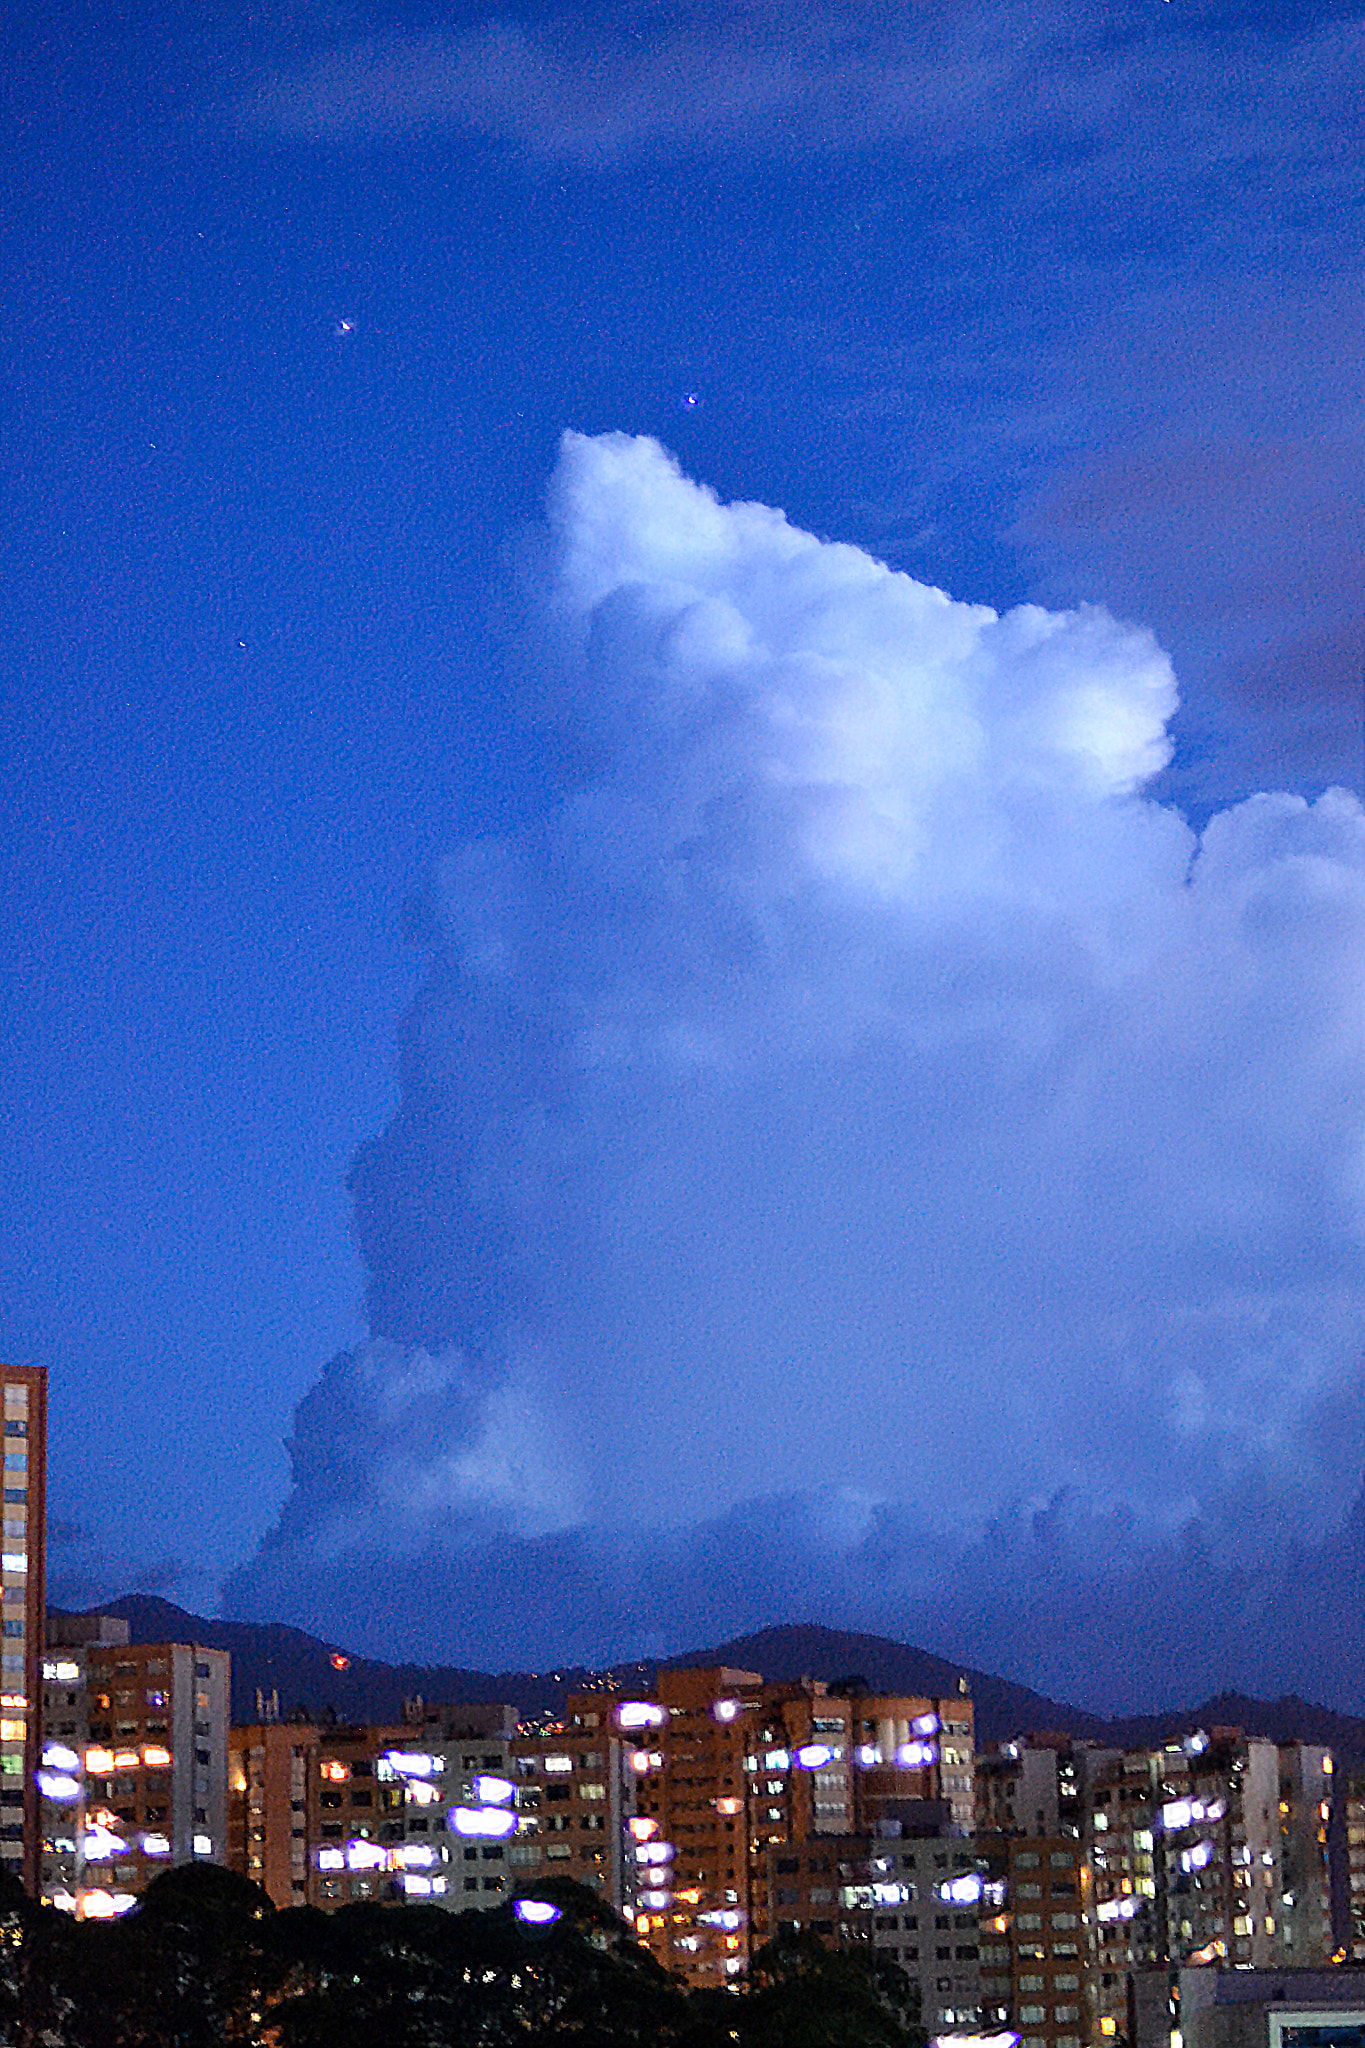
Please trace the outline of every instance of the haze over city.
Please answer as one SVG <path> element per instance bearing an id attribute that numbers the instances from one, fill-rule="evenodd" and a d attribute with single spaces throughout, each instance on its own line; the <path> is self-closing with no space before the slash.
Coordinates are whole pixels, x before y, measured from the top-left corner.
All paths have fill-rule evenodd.
<path id="1" fill-rule="evenodd" d="M 5 339 L 12 396 L 3 919 L 5 1356 L 51 1369 L 51 1596 L 70 1607 L 145 1588 L 204 1612 L 289 1621 L 376 1654 L 509 1667 L 665 1653 L 788 1619 L 881 1631 L 1104 1711 L 1179 1703 L 1228 1684 L 1361 1710 L 1365 878 L 1359 557 L 1361 190 L 1355 147 L 1365 9 L 1202 4 L 424 9 L 167 9 L 153 22 L 60 7 L 24 23 L 7 227 L 23 289 Z"/>

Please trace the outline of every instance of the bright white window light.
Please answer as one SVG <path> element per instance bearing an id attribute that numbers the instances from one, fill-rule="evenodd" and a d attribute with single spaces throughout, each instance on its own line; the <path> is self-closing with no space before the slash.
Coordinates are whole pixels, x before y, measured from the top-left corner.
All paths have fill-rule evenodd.
<path id="1" fill-rule="evenodd" d="M 741 1710 L 741 1702 L 731 1697 L 715 1701 L 712 1710 L 715 1719 L 722 1724 L 731 1723 L 737 1718 Z"/>
<path id="2" fill-rule="evenodd" d="M 668 1718 L 668 1709 L 651 1702 L 633 1701 L 623 1703 L 617 1710 L 618 1725 L 624 1730 L 636 1730 L 663 1726 Z"/>
<path id="3" fill-rule="evenodd" d="M 432 1881 L 425 1876 L 406 1874 L 401 1881 L 405 1896 L 430 1896 L 432 1891 Z"/>
<path id="4" fill-rule="evenodd" d="M 662 1841 L 649 1841 L 636 1846 L 635 1852 L 637 1863 L 647 1866 L 664 1864 L 674 1860 L 675 1849 L 672 1844 Z"/>
<path id="5" fill-rule="evenodd" d="M 194 1834 L 192 1841 L 192 1851 L 195 1857 L 211 1858 L 213 1854 L 213 1845 L 212 1838 L 206 1834 Z"/>
<path id="6" fill-rule="evenodd" d="M 515 1813 L 505 1808 L 491 1808 L 460 1806 L 450 1810 L 449 1819 L 453 1831 L 464 1837 L 502 1838 L 516 1831 L 517 1819 Z"/>
<path id="7" fill-rule="evenodd" d="M 333 1871 L 345 1869 L 345 1854 L 340 1848 L 321 1848 L 318 1853 L 317 1862 L 320 1870 Z"/>
<path id="8" fill-rule="evenodd" d="M 543 1768 L 547 1774 L 554 1774 L 563 1775 L 571 1772 L 573 1768 L 573 1761 L 571 1756 L 559 1754 L 545 1756 L 543 1763 Z"/>
<path id="9" fill-rule="evenodd" d="M 958 2033 L 933 2037 L 929 2048 L 1019 2048 L 1021 2037 L 1019 2033 L 1012 2031 L 1001 2031 L 992 2034 L 972 2033 Z"/>
<path id="10" fill-rule="evenodd" d="M 153 1832 L 144 1834 L 142 1838 L 143 1853 L 149 1857 L 165 1857 L 171 1854 L 172 1846 L 168 1836 Z"/>
<path id="11" fill-rule="evenodd" d="M 472 1781 L 475 1798 L 485 1805 L 497 1805 L 510 1803 L 515 1797 L 516 1787 L 514 1783 L 502 1777 L 490 1774 L 481 1774 Z"/>
<path id="12" fill-rule="evenodd" d="M 78 1771 L 81 1767 L 81 1759 L 78 1753 L 62 1744 L 53 1742 L 45 1745 L 42 1755 L 42 1764 L 48 1769 L 66 1772 Z"/>
<path id="13" fill-rule="evenodd" d="M 388 1861 L 388 1852 L 378 1844 L 364 1838 L 357 1838 L 348 1842 L 346 1856 L 347 1866 L 352 1870 L 377 1870 L 385 1867 Z"/>
<path id="14" fill-rule="evenodd" d="M 922 1737 L 928 1737 L 938 1733 L 941 1725 L 938 1714 L 932 1711 L 914 1719 L 911 1725 L 914 1735 Z"/>
<path id="15" fill-rule="evenodd" d="M 385 1753 L 384 1760 L 396 1774 L 406 1777 L 428 1778 L 436 1773 L 439 1760 L 429 1754 L 403 1752 L 391 1750 Z"/>
<path id="16" fill-rule="evenodd" d="M 836 1752 L 826 1743 L 809 1743 L 797 1749 L 795 1753 L 795 1764 L 802 1769 L 813 1770 L 823 1768 L 835 1760 Z"/>
<path id="17" fill-rule="evenodd" d="M 40 1770 L 37 1774 L 37 1785 L 44 1797 L 58 1803 L 67 1803 L 80 1799 L 82 1789 L 80 1780 L 66 1773 L 49 1770 Z"/>
<path id="18" fill-rule="evenodd" d="M 935 1745 L 930 1741 L 918 1739 L 898 1745 L 896 1753 L 896 1762 L 900 1767 L 912 1769 L 925 1768 L 933 1764 L 936 1756 Z"/>
<path id="19" fill-rule="evenodd" d="M 936 1889 L 940 1899 L 951 1905 L 964 1906 L 978 1903 L 982 1898 L 985 1887 L 982 1877 L 977 1873 L 965 1873 L 939 1884 Z"/>
<path id="20" fill-rule="evenodd" d="M 124 1839 L 103 1826 L 95 1826 L 88 1831 L 84 1839 L 83 1850 L 87 1862 L 106 1861 L 129 1852 L 129 1845 Z"/>
<path id="21" fill-rule="evenodd" d="M 561 1909 L 549 1901 L 521 1898 L 514 1902 L 514 1914 L 522 1923 L 532 1926 L 543 1926 L 552 1924 L 561 1917 Z"/>
<path id="22" fill-rule="evenodd" d="M 1142 1902 L 1139 1897 L 1124 1897 L 1102 1901 L 1098 1905 L 1096 1911 L 1097 1919 L 1102 1922 L 1120 1921 L 1134 1918 L 1141 1908 Z"/>

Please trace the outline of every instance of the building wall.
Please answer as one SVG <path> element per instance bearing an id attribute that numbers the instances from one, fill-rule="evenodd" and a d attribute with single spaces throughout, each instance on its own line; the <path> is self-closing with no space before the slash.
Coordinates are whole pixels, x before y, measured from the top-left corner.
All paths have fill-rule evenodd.
<path id="1" fill-rule="evenodd" d="M 1349 1962 L 1365 1962 L 1365 1769 L 1356 1767 L 1335 1771 L 1334 1822 L 1336 1836 L 1334 1868 L 1334 1941 Z"/>
<path id="2" fill-rule="evenodd" d="M 950 1826 L 970 1827 L 973 1808 L 974 1733 L 971 1700 L 961 1695 L 940 1699 L 832 1692 L 820 1681 L 765 1685 L 757 1674 L 721 1667 L 660 1671 L 652 1701 L 611 1698 L 611 1712 L 624 1737 L 623 1718 L 655 1714 L 656 1722 L 636 1721 L 639 1820 L 653 1831 L 637 1848 L 638 1933 L 659 1962 L 696 1987 L 721 1984 L 738 1975 L 784 1919 L 777 1906 L 772 1851 L 787 1845 L 868 1835 L 904 1804 L 942 1803 Z"/>
<path id="3" fill-rule="evenodd" d="M 3 1590 L 0 1659 L 0 1866 L 16 1874 L 32 1894 L 39 1888 L 41 1857 L 41 1816 L 36 1777 L 40 1761 L 42 1668 L 44 1648 L 46 1548 L 46 1372 L 43 1368 L 0 1365 L 0 1402 L 3 1412 L 3 1549 L 0 1579 Z"/>
<path id="4" fill-rule="evenodd" d="M 1334 1948 L 1328 1850 L 1334 1771 L 1332 1754 L 1319 1745 L 1296 1743 L 1279 1747 L 1279 1804 L 1281 1847 L 1281 1887 L 1278 1930 L 1281 1960 L 1288 1966 L 1317 1966 L 1329 1960 Z"/>
<path id="5" fill-rule="evenodd" d="M 996 1836 L 978 1837 L 985 1868 L 996 1889 L 996 1898 L 983 1903 L 981 1933 L 983 2027 L 988 2031 L 1005 2027 L 1019 2031 L 1022 2048 L 1079 2048 L 1096 2034 L 1090 1947 L 1091 1873 L 1082 1843 L 1070 1836 Z"/>
<path id="6" fill-rule="evenodd" d="M 903 1970 L 914 1986 L 921 2023 L 931 2035 L 978 2028 L 981 2021 L 980 1941 L 981 1886 L 970 1881 L 984 1876 L 978 1842 L 954 1834 L 912 1838 L 883 1836 L 872 1842 L 872 1942 L 875 1949 Z"/>
<path id="7" fill-rule="evenodd" d="M 277 1909 L 309 1903 L 311 1854 L 308 1827 L 308 1794 L 317 1769 L 318 1730 L 309 1723 L 271 1722 L 233 1728 L 229 1743 L 227 1857 L 229 1867 L 265 1888 Z"/>
<path id="8" fill-rule="evenodd" d="M 72 1789 L 42 1800 L 42 1895 L 50 1901 L 85 1917 L 108 1917 L 129 1907 L 158 1871 L 184 1861 L 226 1861 L 230 1661 L 227 1653 L 197 1645 L 89 1641 L 54 1650 L 48 1681 L 54 1730 L 44 1742 L 45 1784 L 59 1780 Z"/>
<path id="9" fill-rule="evenodd" d="M 614 1731 L 600 1697 L 584 1694 L 568 1700 L 564 1724 L 553 1730 L 520 1732 L 511 1744 L 512 1774 L 517 1783 L 518 1832 L 507 1847 L 513 1884 L 524 1891 L 542 1877 L 568 1876 L 596 1891 L 609 1907 L 634 1921 L 637 1896 L 631 1822 L 637 1818 L 637 1775 L 630 1763 L 635 1750 Z"/>

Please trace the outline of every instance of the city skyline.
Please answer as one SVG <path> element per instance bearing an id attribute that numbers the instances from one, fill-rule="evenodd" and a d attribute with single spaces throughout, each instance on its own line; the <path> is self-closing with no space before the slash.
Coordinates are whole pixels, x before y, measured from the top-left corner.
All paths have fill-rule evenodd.
<path id="1" fill-rule="evenodd" d="M 51 1591 L 61 1605 L 143 1588 L 398 1655 L 424 1640 L 469 1663 L 622 1658 L 805 1618 L 888 1632 L 1100 1709 L 1162 1702 L 1162 1674 L 1362 1709 L 1365 826 L 1358 569 L 1360 187 L 1352 147 L 1365 9 L 1337 0 L 1284 12 L 1222 4 L 677 6 L 425 10 L 390 0 L 374 14 L 170 10 L 153 26 L 67 8 L 17 24 L 12 412 L 3 925 L 4 1355 L 50 1373 Z"/>

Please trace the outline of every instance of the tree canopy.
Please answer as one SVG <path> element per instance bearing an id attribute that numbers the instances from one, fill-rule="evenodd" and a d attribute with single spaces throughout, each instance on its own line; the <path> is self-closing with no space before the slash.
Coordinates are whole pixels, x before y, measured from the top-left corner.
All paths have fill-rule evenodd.
<path id="1" fill-rule="evenodd" d="M 860 1952 L 830 1951 L 809 1936 L 783 1940 L 761 1951 L 747 1981 L 733 1990 L 691 1993 L 660 1967 L 592 1893 L 566 1879 L 552 1887 L 560 1917 L 540 1927 L 523 1923 L 513 1905 L 456 1915 L 430 1905 L 355 1903 L 328 1914 L 306 1907 L 277 1912 L 262 1889 L 219 1868 L 194 1864 L 159 1875 L 134 1910 L 113 1922 L 81 1922 L 0 1890 L 0 2040 L 34 2048 L 418 2048 L 848 2048 L 924 2048 L 909 2015 L 906 1980 Z"/>

